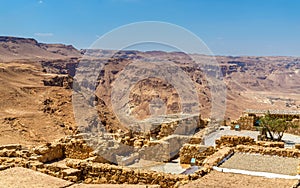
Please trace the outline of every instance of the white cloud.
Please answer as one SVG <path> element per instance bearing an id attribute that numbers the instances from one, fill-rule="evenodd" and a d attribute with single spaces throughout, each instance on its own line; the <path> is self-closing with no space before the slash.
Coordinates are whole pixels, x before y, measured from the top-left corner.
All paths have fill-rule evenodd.
<path id="1" fill-rule="evenodd" d="M 34 33 L 35 36 L 40 37 L 51 37 L 55 35 L 52 33 Z"/>

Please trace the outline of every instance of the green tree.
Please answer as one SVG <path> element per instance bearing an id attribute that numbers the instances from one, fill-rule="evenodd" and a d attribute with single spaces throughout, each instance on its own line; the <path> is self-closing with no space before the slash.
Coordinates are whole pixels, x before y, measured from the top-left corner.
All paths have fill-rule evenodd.
<path id="1" fill-rule="evenodd" d="M 281 141 L 282 138 L 284 133 L 290 128 L 296 128 L 297 126 L 297 125 L 286 119 L 273 116 L 268 112 L 267 114 L 260 118 L 260 126 L 262 127 L 262 131 L 264 135 L 268 138 L 268 136 L 273 141 Z"/>

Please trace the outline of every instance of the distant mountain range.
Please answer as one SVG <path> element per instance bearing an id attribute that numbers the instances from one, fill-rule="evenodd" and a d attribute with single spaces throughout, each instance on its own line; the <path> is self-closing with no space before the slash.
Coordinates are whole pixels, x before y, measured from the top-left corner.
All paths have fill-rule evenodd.
<path id="1" fill-rule="evenodd" d="M 54 74 L 64 74 L 68 73 L 74 77 L 78 65 L 81 61 L 89 59 L 104 59 L 108 57 L 110 59 L 99 75 L 98 85 L 99 97 L 107 108 L 105 113 L 112 113 L 109 98 L 110 87 L 118 77 L 120 72 L 133 61 L 156 57 L 159 59 L 164 59 L 173 62 L 184 70 L 194 82 L 200 101 L 200 110 L 204 117 L 209 117 L 211 104 L 212 100 L 210 90 L 207 84 L 205 75 L 197 63 L 205 63 L 209 65 L 209 62 L 216 60 L 219 68 L 222 73 L 227 90 L 225 107 L 226 109 L 226 118 L 236 119 L 245 109 L 285 109 L 296 110 L 300 108 L 300 57 L 256 57 L 242 56 L 238 57 L 226 56 L 206 56 L 194 54 L 190 55 L 179 52 L 172 52 L 152 51 L 148 52 L 128 51 L 94 50 L 79 50 L 70 45 L 58 44 L 48 44 L 40 43 L 33 39 L 1 36 L 0 39 L 0 62 L 23 62 L 21 63 L 37 62 L 44 72 Z M 155 97 L 160 96 L 166 104 L 168 113 L 176 113 L 181 110 L 179 98 L 173 96 L 176 96 L 176 90 L 171 86 L 166 87 L 166 83 L 161 80 L 150 79 L 148 82 L 141 81 L 131 90 L 131 112 L 138 118 L 142 119 L 149 116 L 150 112 L 148 106 L 150 101 Z M 192 62 L 190 58 L 197 59 L 198 62 Z"/>
<path id="2" fill-rule="evenodd" d="M 0 61 L 8 61 L 24 59 L 55 59 L 73 57 L 78 57 L 81 55 L 80 52 L 71 45 L 57 44 L 46 44 L 37 42 L 35 39 L 26 38 L 12 37 L 4 36 L 0 36 Z"/>

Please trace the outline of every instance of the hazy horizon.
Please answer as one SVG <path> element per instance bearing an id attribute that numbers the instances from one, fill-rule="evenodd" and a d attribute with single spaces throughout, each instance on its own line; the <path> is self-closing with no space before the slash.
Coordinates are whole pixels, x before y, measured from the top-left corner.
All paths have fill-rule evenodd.
<path id="1" fill-rule="evenodd" d="M 300 31 L 300 11 L 299 13 L 300 2 L 291 0 L 274 0 L 270 1 L 252 0 L 241 1 L 237 0 L 221 1 L 223 0 L 199 0 L 182 1 L 176 0 L 151 1 L 141 0 L 100 0 L 82 1 L 78 0 L 70 1 L 64 0 L 60 1 L 54 0 L 34 0 L 24 1 L 13 0 L 9 1 L 3 1 L 0 10 L 0 19 L 2 24 L 0 36 L 15 36 L 29 38 L 34 38 L 40 42 L 49 43 L 57 43 L 70 44 L 79 49 L 86 49 L 98 38 L 114 29 L 127 24 L 144 21 L 159 21 L 171 23 L 183 27 L 197 35 L 209 48 L 215 55 L 238 56 L 299 56 L 300 48 L 300 39 L 299 35 Z"/>

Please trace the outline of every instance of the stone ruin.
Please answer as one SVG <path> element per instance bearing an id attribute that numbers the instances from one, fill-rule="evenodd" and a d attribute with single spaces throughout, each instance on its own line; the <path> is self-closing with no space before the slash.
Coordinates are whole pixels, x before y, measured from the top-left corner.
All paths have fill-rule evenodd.
<path id="1" fill-rule="evenodd" d="M 229 156 L 236 152 L 251 153 L 257 153 L 265 155 L 274 155 L 288 157 L 300 157 L 300 144 L 295 145 L 295 148 L 283 148 L 284 144 L 280 142 L 266 142 L 262 141 L 256 142 L 250 137 L 234 136 L 223 136 L 216 141 L 216 147 L 208 146 L 204 146 L 198 143 L 194 143 L 184 144 L 180 151 L 179 155 L 181 164 L 191 164 L 191 158 L 197 159 L 195 164 L 199 169 L 190 174 L 171 174 L 146 170 L 123 166 L 127 161 L 118 160 L 116 156 L 116 161 L 110 161 L 104 156 L 105 152 L 99 155 L 100 146 L 94 148 L 88 142 L 94 139 L 85 134 L 79 134 L 72 136 L 68 136 L 50 143 L 47 143 L 37 147 L 29 148 L 17 144 L 0 146 L 0 170 L 15 167 L 23 167 L 38 171 L 55 177 L 74 182 L 81 182 L 89 184 L 137 184 L 158 185 L 161 187 L 177 187 L 190 181 L 200 178 L 211 171 L 213 167 L 219 165 Z M 108 141 L 105 146 L 109 148 L 117 148 L 117 146 Z M 300 164 L 297 171 L 300 175 Z M 137 155 L 143 156 L 142 154 L 133 153 Z M 117 165 L 113 163 L 117 162 Z"/>
<path id="2" fill-rule="evenodd" d="M 167 162 L 179 156 L 179 151 L 183 144 L 187 143 L 194 144 L 200 144 L 202 141 L 202 137 L 198 135 L 194 135 L 195 129 L 200 129 L 205 126 L 199 116 L 182 116 L 173 116 L 165 117 L 161 124 L 150 124 L 156 128 L 144 133 L 128 132 L 107 133 L 101 132 L 92 132 L 82 133 L 62 138 L 51 143 L 47 143 L 37 147 L 29 148 L 19 145 L 6 145 L 0 147 L 0 170 L 4 170 L 12 167 L 23 167 L 31 169 L 57 177 L 74 182 L 121 184 L 125 183 L 134 184 L 144 184 L 159 185 L 162 187 L 176 187 L 180 184 L 184 184 L 193 179 L 196 179 L 207 173 L 208 169 L 199 169 L 196 174 L 188 175 L 177 175 L 125 167 L 142 159 L 160 162 Z"/>
<path id="3" fill-rule="evenodd" d="M 80 132 L 85 132 L 80 135 L 83 135 L 86 141 L 98 154 L 107 158 L 115 164 L 121 164 L 125 166 L 134 163 L 135 160 L 142 159 L 160 162 L 167 162 L 179 156 L 179 151 L 183 144 L 189 143 L 194 144 L 198 144 L 202 143 L 203 131 L 207 124 L 207 122 L 203 121 L 199 115 L 190 115 L 182 114 L 180 115 L 171 115 L 161 116 L 158 118 L 149 119 L 136 127 L 132 126 L 130 130 L 126 131 L 122 131 L 120 130 L 114 133 L 108 133 L 102 130 L 97 130 L 93 127 L 89 126 L 94 124 L 87 122 L 88 127 L 82 127 Z"/>
<path id="4" fill-rule="evenodd" d="M 205 167 L 198 170 L 193 174 L 187 175 L 177 175 L 132 168 L 114 164 L 114 162 L 108 160 L 97 152 L 99 148 L 94 149 L 86 143 L 86 135 L 78 134 L 80 135 L 70 136 L 33 148 L 29 148 L 19 145 L 5 145 L 0 147 L 0 170 L 4 170 L 8 168 L 17 167 L 22 167 L 34 170 L 53 176 L 74 182 L 80 182 L 96 184 L 106 183 L 113 184 L 122 184 L 126 183 L 131 184 L 144 184 L 159 185 L 162 187 L 177 187 L 181 184 L 184 184 L 191 180 L 197 179 L 210 171 L 213 166 L 208 166 L 217 163 L 210 159 L 207 163 Z M 225 156 L 228 152 L 226 148 L 223 152 Z M 221 159 L 220 154 L 217 157 L 219 161 Z"/>

